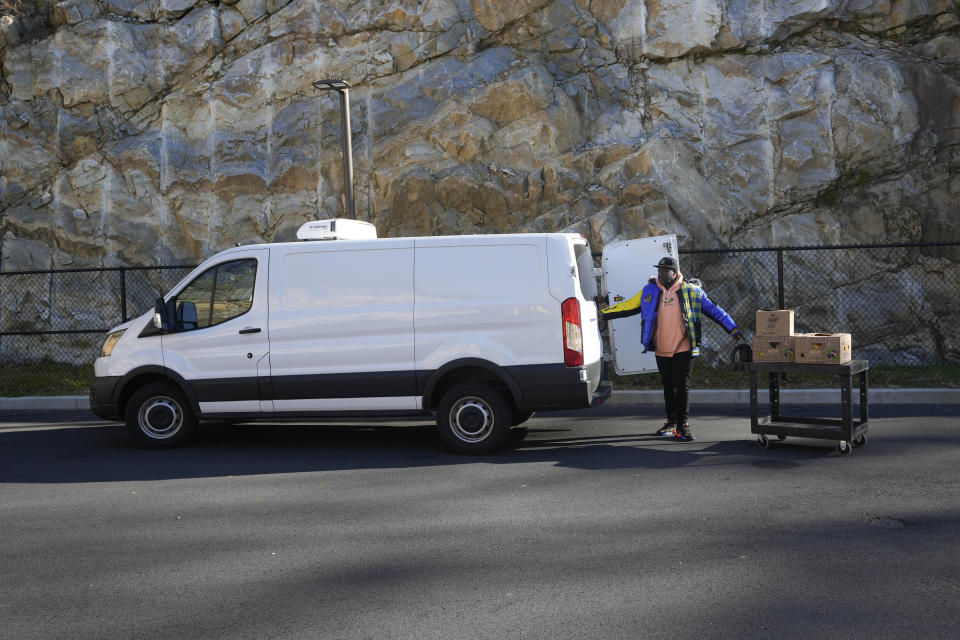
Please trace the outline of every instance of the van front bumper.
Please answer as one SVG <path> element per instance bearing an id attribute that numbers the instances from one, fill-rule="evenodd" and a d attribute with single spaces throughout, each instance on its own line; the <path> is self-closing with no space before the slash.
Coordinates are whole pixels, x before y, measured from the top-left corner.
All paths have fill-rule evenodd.
<path id="1" fill-rule="evenodd" d="M 95 377 L 92 382 L 89 392 L 90 406 L 92 412 L 99 417 L 108 420 L 121 420 L 119 406 L 115 394 L 122 376 L 108 376 L 106 377 Z"/>

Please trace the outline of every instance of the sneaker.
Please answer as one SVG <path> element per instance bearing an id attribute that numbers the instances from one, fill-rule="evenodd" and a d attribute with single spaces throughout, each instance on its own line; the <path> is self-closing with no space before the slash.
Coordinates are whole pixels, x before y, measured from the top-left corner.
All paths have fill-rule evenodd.
<path id="1" fill-rule="evenodd" d="M 674 436 L 676 428 L 676 424 L 673 422 L 668 420 L 662 427 L 655 432 L 656 435 L 664 437 L 670 437 Z"/>
<path id="2" fill-rule="evenodd" d="M 686 442 L 691 442 L 696 440 L 689 428 L 688 423 L 684 422 L 678 426 L 675 435 L 676 439 Z"/>

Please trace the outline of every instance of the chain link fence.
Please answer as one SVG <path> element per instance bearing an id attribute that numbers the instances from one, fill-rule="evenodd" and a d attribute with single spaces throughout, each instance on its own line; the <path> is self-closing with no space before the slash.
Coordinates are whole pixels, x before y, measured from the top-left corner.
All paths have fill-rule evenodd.
<path id="1" fill-rule="evenodd" d="M 683 275 L 700 279 L 709 296 L 729 312 L 748 337 L 752 339 L 756 309 L 794 308 L 797 332 L 850 332 L 853 339 L 853 357 L 869 359 L 872 366 L 954 365 L 960 363 L 960 338 L 955 328 L 960 324 L 960 242 L 938 243 L 679 251 Z M 0 272 L 0 392 L 0 396 L 63 391 L 84 393 L 107 329 L 152 309 L 155 298 L 170 289 L 192 270 L 193 266 L 154 266 L 146 267 Z M 726 367 L 734 342 L 715 323 L 704 319 L 702 357 L 698 366 Z M 76 387 L 63 388 L 64 371 L 75 371 Z"/>
<path id="2" fill-rule="evenodd" d="M 98 355 L 106 333 L 112 327 L 151 310 L 156 297 L 169 290 L 191 271 L 192 266 L 156 266 L 90 269 L 73 269 L 0 272 L 0 396 L 40 393 L 84 393 L 92 375 L 92 362 Z"/>
<path id="3" fill-rule="evenodd" d="M 957 298 L 960 294 L 960 242 L 944 243 L 868 245 L 825 247 L 785 247 L 743 250 L 680 250 L 681 270 L 686 277 L 700 278 L 709 297 L 727 310 L 750 339 L 754 334 L 756 309 L 795 309 L 795 332 L 852 333 L 853 358 L 870 360 L 871 366 L 928 366 L 960 363 L 960 338 L 956 329 L 960 320 Z M 723 329 L 709 320 L 704 321 L 703 361 L 716 366 L 726 361 L 733 346 Z"/>

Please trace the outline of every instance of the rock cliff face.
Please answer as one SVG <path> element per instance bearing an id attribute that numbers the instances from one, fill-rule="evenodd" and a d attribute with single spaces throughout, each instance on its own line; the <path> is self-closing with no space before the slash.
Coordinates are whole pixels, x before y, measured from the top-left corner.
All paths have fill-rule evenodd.
<path id="1" fill-rule="evenodd" d="M 352 82 L 357 217 L 376 223 L 382 235 L 559 230 L 581 230 L 597 249 L 614 238 L 677 232 L 684 247 L 960 239 L 956 201 L 960 190 L 960 13 L 956 0 L 405 0 L 348 2 L 339 0 L 65 0 L 57 4 L 17 5 L 8 0 L 0 22 L 0 170 L 1 269 L 192 262 L 237 242 L 290 239 L 298 225 L 309 219 L 344 216 L 338 101 L 310 85 L 322 77 L 344 77 Z"/>
<path id="2" fill-rule="evenodd" d="M 338 99 L 311 86 L 318 78 L 341 77 L 351 81 L 357 216 L 377 224 L 381 236 L 569 230 L 583 232 L 596 250 L 615 239 L 676 232 L 683 248 L 960 240 L 960 11 L 957 0 L 226 0 L 0 0 L 0 270 L 192 263 L 233 244 L 291 239 L 304 220 L 345 216 Z M 955 291 L 960 290 L 957 254 L 905 252 L 895 261 L 877 261 L 865 275 L 812 258 L 790 258 L 788 266 L 796 281 L 825 282 L 832 293 L 810 291 L 798 304 L 814 330 L 852 330 L 855 347 L 911 363 L 960 358 Z M 83 291 L 67 283 L 5 292 L 0 301 L 0 325 L 8 332 L 36 317 L 56 327 L 107 326 L 116 321 L 115 301 L 90 309 L 90 290 L 114 292 L 105 275 Z M 709 264 L 712 288 L 750 327 L 752 310 L 772 293 L 759 280 L 740 274 L 738 263 Z M 2 360 L 42 358 L 88 362 L 90 346 L 72 339 L 40 349 L 3 343 Z M 866 323 L 872 300 L 851 307 L 851 295 L 873 297 L 887 313 Z M 905 286 L 917 309 L 898 301 Z M 902 271 L 910 284 L 889 279 Z"/>

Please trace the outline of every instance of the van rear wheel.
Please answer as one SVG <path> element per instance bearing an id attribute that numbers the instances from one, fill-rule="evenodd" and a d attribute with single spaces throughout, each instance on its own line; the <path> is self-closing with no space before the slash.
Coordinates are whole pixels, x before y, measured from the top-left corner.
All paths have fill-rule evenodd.
<path id="1" fill-rule="evenodd" d="M 169 448 L 184 445 L 196 432 L 197 421 L 183 393 L 170 383 L 157 382 L 146 385 L 134 393 L 128 402 L 125 411 L 125 424 L 130 435 L 140 444 L 152 448 Z"/>
<path id="2" fill-rule="evenodd" d="M 492 452 L 503 445 L 508 435 L 512 420 L 511 409 L 502 393 L 489 385 L 478 383 L 464 383 L 452 387 L 442 398 L 437 409 L 437 425 L 442 440 L 447 447 L 457 452 L 479 454 Z"/>

